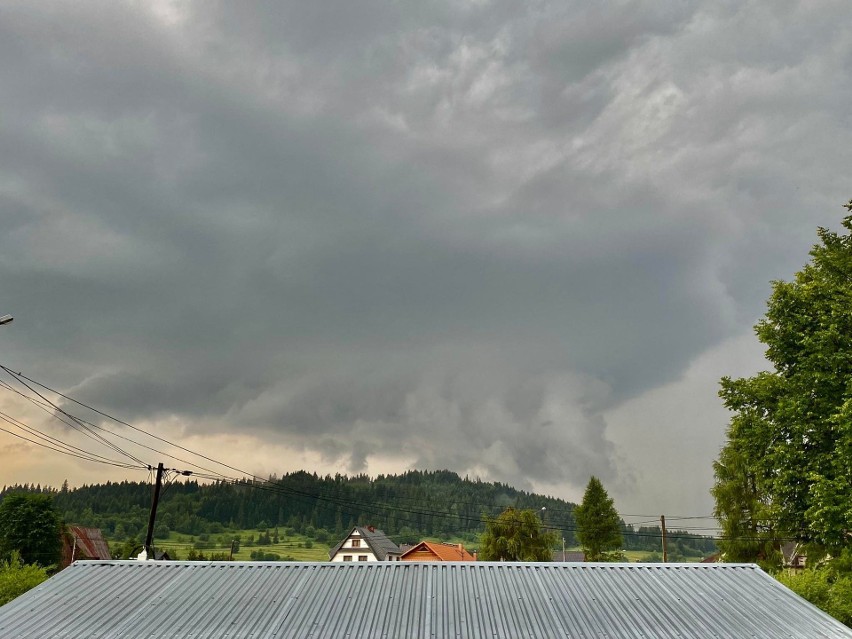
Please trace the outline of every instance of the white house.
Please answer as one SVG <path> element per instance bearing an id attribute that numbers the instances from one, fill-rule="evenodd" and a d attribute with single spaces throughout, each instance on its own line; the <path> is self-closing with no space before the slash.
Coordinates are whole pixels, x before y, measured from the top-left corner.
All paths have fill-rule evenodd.
<path id="1" fill-rule="evenodd" d="M 348 535 L 329 552 L 330 562 L 365 562 L 388 561 L 400 561 L 402 550 L 381 531 L 371 526 L 363 527 L 357 526 L 352 529 Z"/>

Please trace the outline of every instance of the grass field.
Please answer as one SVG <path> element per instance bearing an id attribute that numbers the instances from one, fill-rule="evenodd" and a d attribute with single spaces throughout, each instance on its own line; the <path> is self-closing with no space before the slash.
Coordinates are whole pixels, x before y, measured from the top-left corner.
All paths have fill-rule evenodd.
<path id="1" fill-rule="evenodd" d="M 186 559 L 190 551 L 196 546 L 203 546 L 196 550 L 209 558 L 212 553 L 229 555 L 232 539 L 241 537 L 240 549 L 234 553 L 233 559 L 237 561 L 251 561 L 251 552 L 258 551 L 279 554 L 282 560 L 288 556 L 298 561 L 328 561 L 329 544 L 312 540 L 302 535 L 287 536 L 280 534 L 278 544 L 272 543 L 266 545 L 250 544 L 249 540 L 252 536 L 256 541 L 260 533 L 256 530 L 237 530 L 223 533 L 211 534 L 206 542 L 199 536 L 191 536 L 172 532 L 166 539 L 155 539 L 155 547 L 159 550 L 168 550 L 172 556 L 175 551 L 180 559 Z"/>

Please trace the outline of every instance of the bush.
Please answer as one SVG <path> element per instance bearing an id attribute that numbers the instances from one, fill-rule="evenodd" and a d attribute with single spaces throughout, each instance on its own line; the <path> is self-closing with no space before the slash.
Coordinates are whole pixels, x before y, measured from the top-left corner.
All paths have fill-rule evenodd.
<path id="1" fill-rule="evenodd" d="M 639 561 L 643 563 L 662 563 L 662 554 L 659 552 L 652 552 L 647 554 L 640 557 Z"/>
<path id="2" fill-rule="evenodd" d="M 46 569 L 34 564 L 24 564 L 17 552 L 13 551 L 8 561 L 0 562 L 0 607 L 32 588 L 40 584 L 48 578 Z"/>
<path id="3" fill-rule="evenodd" d="M 852 627 L 852 573 L 839 573 L 828 568 L 806 569 L 796 573 L 782 573 L 776 576 L 779 581 L 802 597 L 848 626 Z"/>

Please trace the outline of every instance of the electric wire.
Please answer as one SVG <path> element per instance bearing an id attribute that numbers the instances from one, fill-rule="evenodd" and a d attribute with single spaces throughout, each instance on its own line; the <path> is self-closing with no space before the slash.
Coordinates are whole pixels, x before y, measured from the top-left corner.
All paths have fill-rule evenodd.
<path id="1" fill-rule="evenodd" d="M 90 461 L 98 461 L 85 456 L 73 453 L 57 448 L 48 445 L 28 438 L 5 428 L 0 427 L 0 431 L 5 432 L 13 436 L 31 443 L 69 456 L 76 457 Z M 127 464 L 105 461 L 98 462 L 127 469 L 138 469 L 138 467 Z"/>
<path id="2" fill-rule="evenodd" d="M 68 452 L 74 450 L 85 455 L 89 456 L 90 461 L 101 462 L 108 462 L 114 464 L 125 464 L 117 461 L 64 442 L 22 422 L 1 411 L 0 412 L 0 419 L 11 425 L 21 429 L 33 436 L 48 442 L 54 446 L 59 446 L 63 448 Z M 128 465 L 128 467 L 137 467 Z"/>
<path id="3" fill-rule="evenodd" d="M 324 495 L 307 493 L 269 481 L 239 468 L 197 452 L 139 428 L 51 388 L 21 373 L 17 373 L 0 363 L 1 368 L 14 377 L 24 379 L 71 402 L 136 431 L 180 449 L 223 467 L 241 473 L 246 477 L 240 479 L 203 468 L 209 474 L 195 473 L 197 477 L 214 481 L 219 481 L 289 496 L 302 500 L 323 501 L 333 504 L 348 514 L 359 515 L 370 513 L 380 516 L 394 515 L 400 520 L 399 513 L 432 517 L 452 517 L 460 521 L 475 522 L 478 527 L 482 522 L 481 517 L 473 517 L 447 511 L 438 511 L 405 509 L 388 504 L 367 504 L 341 499 L 334 499 Z M 687 539 L 704 538 L 719 541 L 733 538 L 692 535 L 679 535 L 675 534 L 666 535 L 672 539 Z M 669 517 L 670 521 L 685 519 L 708 519 L 712 517 L 690 516 Z M 573 527 L 545 525 L 546 530 L 577 530 Z M 657 534 L 634 531 L 631 535 L 638 536 L 657 537 Z M 573 508 L 563 509 L 552 508 L 550 512 L 570 512 Z M 736 537 L 737 540 L 763 540 L 763 538 Z M 652 517 L 652 515 L 619 515 L 623 517 Z M 720 528 L 703 528 L 695 527 L 694 530 L 720 530 Z M 177 458 L 180 462 L 199 467 L 191 462 Z M 26 383 L 21 383 L 43 397 Z M 361 511 L 351 510 L 353 506 L 360 507 Z M 132 440 L 128 440 L 138 445 L 146 446 Z M 71 416 L 63 410 L 56 407 L 60 411 Z M 56 405 L 45 399 L 51 405 Z M 500 508 L 494 504 L 493 508 Z"/>
<path id="4" fill-rule="evenodd" d="M 93 428 L 99 429 L 113 436 L 156 453 L 170 458 L 177 461 L 212 473 L 217 472 L 213 470 L 153 447 L 147 445 L 104 427 L 76 417 L 76 420 L 84 423 Z M 1 386 L 19 395 L 63 423 L 70 426 L 70 424 L 55 415 L 54 411 L 51 411 L 46 407 L 53 404 L 47 404 L 25 394 L 11 386 L 2 380 L 0 380 L 0 386 Z"/>
<path id="5" fill-rule="evenodd" d="M 0 368 L 12 375 L 26 380 L 34 384 L 82 407 L 92 411 L 117 423 L 128 427 L 136 431 L 202 458 L 206 460 L 242 474 L 253 477 L 255 476 L 248 472 L 189 449 L 159 436 L 132 425 L 71 397 L 64 394 L 24 375 L 13 371 L 4 365 L 0 364 Z"/>
<path id="6" fill-rule="evenodd" d="M 268 481 L 247 471 L 220 461 L 187 448 L 134 426 L 109 414 L 83 402 L 60 392 L 19 372 L 15 372 L 4 365 L 0 364 L 1 368 L 11 375 L 28 381 L 67 400 L 109 419 L 146 435 L 154 438 L 211 462 L 242 474 L 260 482 L 269 483 Z M 232 481 L 236 478 L 204 468 L 208 472 L 213 473 L 223 479 Z M 637 515 L 619 514 L 620 517 L 651 517 L 654 515 Z M 574 509 L 562 509 L 552 508 L 551 512 L 569 512 Z M 694 518 L 690 517 L 672 517 L 671 520 Z M 183 463 L 193 464 L 185 460 L 177 459 Z M 207 477 L 213 481 L 216 477 Z M 428 514 L 422 512 L 416 514 Z"/>
<path id="7" fill-rule="evenodd" d="M 142 465 L 146 465 L 143 461 L 114 444 L 98 433 L 95 432 L 83 422 L 60 407 L 52 402 L 36 390 L 23 381 L 19 379 L 17 381 L 39 397 L 43 401 L 50 405 L 58 412 L 66 416 L 75 423 L 79 425 L 79 428 L 67 422 L 64 422 L 73 428 L 83 434 L 103 444 L 121 454 Z M 14 372 L 2 367 L 6 372 L 14 377 Z"/>

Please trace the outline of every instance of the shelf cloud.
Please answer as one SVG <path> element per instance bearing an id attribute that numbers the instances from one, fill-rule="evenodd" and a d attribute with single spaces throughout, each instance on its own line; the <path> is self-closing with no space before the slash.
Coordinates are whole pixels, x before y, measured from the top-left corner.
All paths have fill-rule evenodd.
<path id="1" fill-rule="evenodd" d="M 169 423 L 170 435 L 191 437 L 199 445 L 225 435 L 245 436 L 279 452 L 283 471 L 296 451 L 316 456 L 321 471 L 372 472 L 441 467 L 576 499 L 592 473 L 612 487 L 622 510 L 657 506 L 708 512 L 712 467 L 728 419 L 715 398 L 717 376 L 747 374 L 765 366 L 749 329 L 762 312 L 770 280 L 788 278 L 805 262 L 818 225 L 835 226 L 849 197 L 852 42 L 843 3 L 577 2 L 262 2 L 81 2 L 6 3 L 0 30 L 0 312 L 14 312 L 17 322 L 0 330 L 4 362 L 132 423 Z M 682 491 L 669 490 L 688 473 Z"/>

